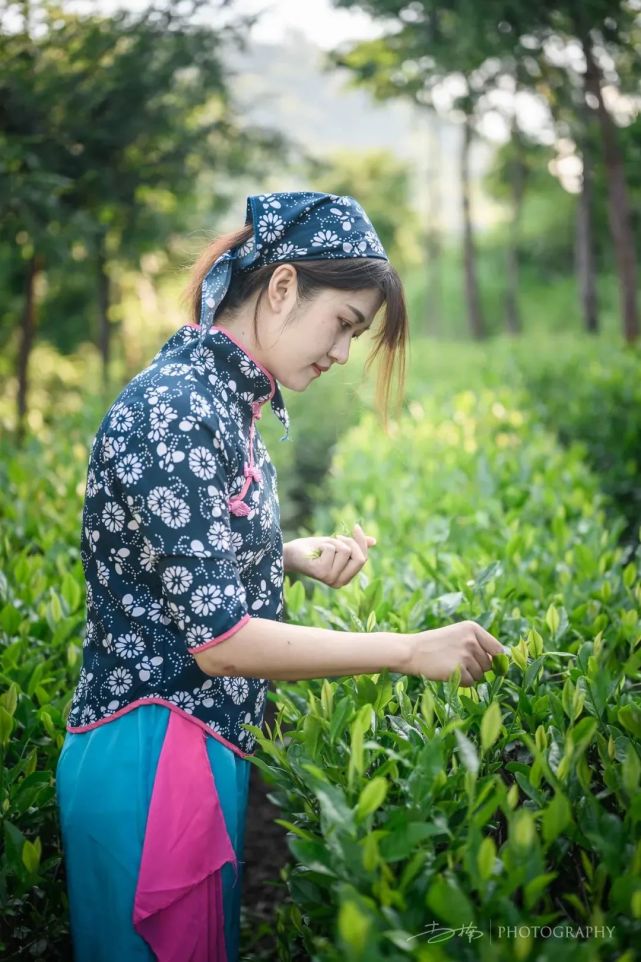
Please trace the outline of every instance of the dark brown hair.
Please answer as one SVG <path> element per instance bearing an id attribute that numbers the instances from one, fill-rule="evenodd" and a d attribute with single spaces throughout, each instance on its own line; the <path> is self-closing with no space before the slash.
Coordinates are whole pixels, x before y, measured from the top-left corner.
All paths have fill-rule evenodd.
<path id="1" fill-rule="evenodd" d="M 395 361 L 398 361 L 395 416 L 398 417 L 403 398 L 408 330 L 407 312 L 401 279 L 390 262 L 381 258 L 364 257 L 297 261 L 290 262 L 297 272 L 298 300 L 310 299 L 319 289 L 327 287 L 344 290 L 358 290 L 374 287 L 380 289 L 385 307 L 384 323 L 375 338 L 375 346 L 366 360 L 365 369 L 366 374 L 377 357 L 382 352 L 382 362 L 379 366 L 376 389 L 376 403 L 387 433 L 390 390 Z M 183 302 L 189 305 L 193 323 L 199 323 L 201 308 L 201 286 L 205 276 L 216 259 L 228 249 L 244 243 L 253 235 L 253 226 L 249 224 L 239 230 L 216 237 L 203 251 L 191 268 L 191 276 L 182 297 Z M 256 292 L 260 291 L 254 313 L 254 336 L 259 344 L 257 321 L 260 302 L 272 274 L 282 261 L 263 266 L 250 271 L 233 273 L 229 288 L 218 310 L 235 310 Z"/>

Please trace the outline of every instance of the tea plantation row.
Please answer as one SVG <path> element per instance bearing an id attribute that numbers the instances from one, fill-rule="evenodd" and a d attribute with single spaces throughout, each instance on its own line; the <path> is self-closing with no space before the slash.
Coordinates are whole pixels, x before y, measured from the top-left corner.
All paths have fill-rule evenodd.
<path id="1" fill-rule="evenodd" d="M 335 456 L 328 489 L 332 508 L 319 510 L 314 520 L 319 533 L 358 521 L 378 539 L 365 572 L 338 593 L 317 583 L 307 598 L 301 582 L 285 586 L 289 618 L 300 623 L 351 630 L 417 631 L 473 618 L 513 651 L 473 689 L 391 673 L 278 685 L 276 730 L 261 738 L 258 759 L 282 813 L 294 861 L 287 878 L 292 901 L 279 912 L 279 959 L 362 960 L 632 959 L 641 936 L 641 583 L 641 551 L 617 545 L 625 520 L 606 521 L 606 500 L 583 460 L 584 446 L 563 448 L 532 413 L 526 392 L 499 388 L 415 399 L 389 439 L 369 416 L 343 437 Z"/>

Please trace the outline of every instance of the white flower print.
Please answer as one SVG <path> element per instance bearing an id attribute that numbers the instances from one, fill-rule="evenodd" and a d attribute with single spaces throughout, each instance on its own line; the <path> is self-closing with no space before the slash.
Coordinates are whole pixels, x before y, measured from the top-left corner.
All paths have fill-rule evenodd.
<path id="1" fill-rule="evenodd" d="M 142 475 L 142 464 L 135 453 L 130 453 L 125 455 L 122 459 L 116 462 L 115 467 L 116 474 L 120 480 L 127 484 L 133 483 L 139 480 Z"/>
<path id="2" fill-rule="evenodd" d="M 193 580 L 193 576 L 185 566 L 173 565 L 165 569 L 162 575 L 163 584 L 168 592 L 175 594 L 181 594 L 188 590 Z"/>
<path id="3" fill-rule="evenodd" d="M 253 746 L 254 740 L 253 735 L 245 729 L 239 727 L 239 741 L 244 744 L 245 750 L 251 750 L 249 746 Z M 252 724 L 252 718 L 251 713 L 247 712 L 239 718 L 239 726 L 243 724 Z"/>
<path id="4" fill-rule="evenodd" d="M 160 515 L 161 508 L 167 498 L 172 497 L 172 490 L 164 486 L 155 486 L 150 492 L 147 499 L 147 503 L 150 510 L 155 514 Z"/>
<path id="5" fill-rule="evenodd" d="M 161 469 L 170 473 L 174 471 L 174 465 L 183 461 L 186 454 L 182 451 L 170 449 L 164 442 L 160 442 L 157 446 L 156 451 L 159 458 L 158 462 Z"/>
<path id="6" fill-rule="evenodd" d="M 223 677 L 223 685 L 225 690 L 231 697 L 235 704 L 241 704 L 247 699 L 249 692 L 249 686 L 246 678 L 242 677 Z"/>
<path id="7" fill-rule="evenodd" d="M 141 654 L 144 649 L 144 643 L 140 635 L 134 632 L 130 632 L 118 637 L 115 643 L 115 648 L 118 655 L 125 658 L 134 658 Z"/>
<path id="8" fill-rule="evenodd" d="M 244 356 L 238 360 L 241 372 L 246 376 L 254 379 L 262 375 L 262 373 L 251 358 Z"/>
<path id="9" fill-rule="evenodd" d="M 212 584 L 208 584 L 199 588 L 192 594 L 191 601 L 191 607 L 198 615 L 207 616 L 220 608 L 222 601 L 222 596 L 219 586 Z"/>
<path id="10" fill-rule="evenodd" d="M 216 518 L 227 517 L 227 509 L 226 498 L 214 485 L 208 485 L 207 492 L 211 506 L 211 511 L 212 517 Z"/>
<path id="11" fill-rule="evenodd" d="M 167 604 L 163 601 L 153 601 L 149 608 L 149 616 L 152 621 L 159 622 L 164 625 L 167 625 L 171 623 L 171 618 L 168 613 Z"/>
<path id="12" fill-rule="evenodd" d="M 211 452 L 206 448 L 202 446 L 194 447 L 190 452 L 188 461 L 190 470 L 198 477 L 202 479 L 210 479 L 215 477 L 217 472 L 217 461 Z"/>
<path id="13" fill-rule="evenodd" d="M 270 572 L 270 580 L 275 587 L 280 587 L 283 583 L 283 566 L 279 559 L 278 559 L 271 563 Z"/>
<path id="14" fill-rule="evenodd" d="M 173 528 L 183 527 L 189 522 L 191 515 L 190 509 L 186 502 L 175 496 L 166 500 L 160 511 L 160 516 L 164 523 Z"/>
<path id="15" fill-rule="evenodd" d="M 365 238 L 371 247 L 376 251 L 380 253 L 384 253 L 384 249 L 377 236 L 373 231 L 369 231 L 365 233 Z"/>
<path id="16" fill-rule="evenodd" d="M 194 556 L 198 558 L 207 558 L 211 557 L 211 552 L 205 548 L 201 541 L 197 540 L 193 540 L 190 544 L 190 549 Z"/>
<path id="17" fill-rule="evenodd" d="M 169 376 L 180 376 L 188 374 L 190 370 L 189 365 L 181 363 L 170 363 L 160 368 L 160 373 Z"/>
<path id="18" fill-rule="evenodd" d="M 85 668 L 82 666 L 76 688 L 77 697 L 84 696 L 94 676 L 92 672 L 86 672 Z"/>
<path id="19" fill-rule="evenodd" d="M 244 587 L 242 585 L 238 587 L 230 584 L 225 587 L 224 591 L 224 595 L 228 597 L 236 597 L 243 607 L 246 603 L 246 595 Z"/>
<path id="20" fill-rule="evenodd" d="M 123 694 L 128 691 L 131 686 L 133 679 L 132 675 L 126 668 L 118 667 L 109 673 L 107 680 L 107 685 L 110 691 L 114 694 Z"/>
<path id="21" fill-rule="evenodd" d="M 147 388 L 144 393 L 145 398 L 151 406 L 158 404 L 162 397 L 162 395 L 168 391 L 168 386 L 152 386 L 154 387 Z"/>
<path id="22" fill-rule="evenodd" d="M 87 583 L 86 588 L 86 600 L 87 608 L 90 609 L 93 605 L 93 587 L 91 583 Z"/>
<path id="23" fill-rule="evenodd" d="M 263 207 L 271 207 L 275 209 L 281 209 L 281 203 L 275 197 L 273 193 L 270 193 L 265 195 L 259 195 L 259 199 L 263 205 Z"/>
<path id="24" fill-rule="evenodd" d="M 121 436 L 117 438 L 105 435 L 102 442 L 102 453 L 105 460 L 109 460 L 124 451 L 125 447 L 125 439 Z"/>
<path id="25" fill-rule="evenodd" d="M 185 609 L 184 605 L 178 605 L 174 602 L 170 601 L 168 606 L 173 619 L 181 631 L 185 631 L 185 625 L 191 621 L 190 617 L 186 615 Z"/>
<path id="26" fill-rule="evenodd" d="M 342 229 L 346 231 L 351 230 L 353 226 L 353 219 L 350 214 L 335 207 L 330 208 L 331 213 L 332 213 L 339 217 L 341 224 Z"/>
<path id="27" fill-rule="evenodd" d="M 116 573 L 120 575 L 123 573 L 123 566 L 121 562 L 130 555 L 130 550 L 127 548 L 116 549 L 115 547 L 111 547 L 109 553 L 110 559 L 114 565 Z"/>
<path id="28" fill-rule="evenodd" d="M 127 592 L 122 598 L 123 609 L 130 615 L 134 617 L 139 617 L 145 613 L 145 608 L 137 604 L 132 594 Z"/>
<path id="29" fill-rule="evenodd" d="M 199 374 L 204 374 L 207 369 L 211 370 L 215 369 L 215 356 L 212 351 L 200 343 L 194 350 L 192 354 L 192 366 Z"/>
<path id="30" fill-rule="evenodd" d="M 337 234 L 330 230 L 322 230 L 315 233 L 311 241 L 312 246 L 318 247 L 319 246 L 335 246 L 339 244 L 340 240 Z"/>
<path id="31" fill-rule="evenodd" d="M 262 239 L 267 242 L 271 243 L 279 238 L 284 231 L 284 222 L 282 218 L 276 214 L 269 212 L 259 218 L 258 225 L 258 231 Z"/>
<path id="32" fill-rule="evenodd" d="M 259 594 L 252 603 L 250 608 L 254 611 L 258 610 L 269 603 L 270 598 L 270 594 L 265 580 L 261 578 Z"/>
<path id="33" fill-rule="evenodd" d="M 257 718 L 261 718 L 262 716 L 265 699 L 266 690 L 265 688 L 261 688 L 257 696 L 255 706 L 255 714 Z"/>
<path id="34" fill-rule="evenodd" d="M 140 551 L 139 559 L 142 567 L 146 572 L 150 572 L 157 566 L 158 556 L 153 547 L 146 537 L 143 537 L 143 545 Z"/>
<path id="35" fill-rule="evenodd" d="M 343 242 L 343 249 L 346 253 L 350 253 L 355 252 L 353 256 L 357 256 L 359 254 L 365 254 L 367 250 L 367 244 L 365 240 L 361 240 L 355 244 L 348 242 Z"/>
<path id="36" fill-rule="evenodd" d="M 293 257 L 301 257 L 307 255 L 307 248 L 300 247 L 288 242 L 281 244 L 276 248 L 274 252 L 276 259 L 285 259 Z"/>
<path id="37" fill-rule="evenodd" d="M 193 714 L 195 707 L 195 703 L 193 698 L 187 691 L 179 691 L 170 696 L 169 700 L 185 711 L 189 713 Z"/>
<path id="38" fill-rule="evenodd" d="M 246 256 L 254 250 L 254 241 L 252 236 L 246 242 L 239 246 L 238 251 L 238 255 L 241 259 Z"/>
<path id="39" fill-rule="evenodd" d="M 221 723 L 214 719 L 211 719 L 207 721 L 208 726 L 215 732 L 221 735 L 225 736 L 225 731 Z"/>
<path id="40" fill-rule="evenodd" d="M 188 644 L 194 647 L 196 647 L 212 640 L 211 630 L 202 625 L 191 625 L 186 633 L 186 639 Z"/>
<path id="41" fill-rule="evenodd" d="M 101 485 L 97 482 L 95 472 L 93 468 L 90 468 L 88 471 L 86 493 L 88 497 L 94 497 L 101 489 Z"/>
<path id="42" fill-rule="evenodd" d="M 193 690 L 193 693 L 199 705 L 208 708 L 213 707 L 214 703 L 214 699 L 212 695 L 213 682 L 211 678 L 208 678 L 201 687 Z"/>
<path id="43" fill-rule="evenodd" d="M 156 668 L 163 663 L 164 659 L 160 656 L 154 656 L 152 657 L 145 655 L 140 661 L 135 664 L 135 667 L 138 671 L 140 680 L 143 682 L 147 682 Z"/>
<path id="44" fill-rule="evenodd" d="M 207 536 L 209 541 L 213 547 L 219 550 L 228 550 L 230 546 L 229 541 L 229 528 L 222 522 L 216 521 L 211 524 L 208 530 Z"/>
<path id="45" fill-rule="evenodd" d="M 101 560 L 97 559 L 96 563 L 97 567 L 97 576 L 100 583 L 104 586 L 108 585 L 109 575 L 109 570 L 107 566 Z"/>
<path id="46" fill-rule="evenodd" d="M 211 414 L 211 405 L 203 396 L 195 392 L 190 395 L 190 403 L 191 407 L 197 416 L 201 418 L 209 417 Z M 213 365 L 213 355 L 207 350 L 207 355 L 212 358 L 212 367 Z"/>
<path id="47" fill-rule="evenodd" d="M 340 205 L 349 207 L 353 206 L 352 199 L 347 195 L 338 195 L 330 194 L 329 196 L 331 200 Z"/>
<path id="48" fill-rule="evenodd" d="M 108 654 L 112 654 L 114 649 L 113 648 L 113 637 L 112 633 L 107 633 L 102 641 L 103 646 Z"/>
<path id="49" fill-rule="evenodd" d="M 109 426 L 111 430 L 119 432 L 125 432 L 129 430 L 133 423 L 133 413 L 130 409 L 123 405 L 117 405 L 113 410 L 112 415 L 110 419 Z"/>
<path id="50" fill-rule="evenodd" d="M 80 720 L 80 726 L 88 725 L 93 723 L 96 719 L 96 715 L 95 711 L 91 706 L 85 705 L 81 711 Z"/>
<path id="51" fill-rule="evenodd" d="M 157 441 L 161 440 L 167 433 L 170 423 L 178 417 L 177 411 L 166 402 L 160 400 L 151 410 L 149 419 L 151 428 L 147 435 L 150 440 Z"/>
<path id="52" fill-rule="evenodd" d="M 122 530 L 125 518 L 125 513 L 122 507 L 115 502 L 110 501 L 103 507 L 102 520 L 108 531 L 113 532 Z"/>

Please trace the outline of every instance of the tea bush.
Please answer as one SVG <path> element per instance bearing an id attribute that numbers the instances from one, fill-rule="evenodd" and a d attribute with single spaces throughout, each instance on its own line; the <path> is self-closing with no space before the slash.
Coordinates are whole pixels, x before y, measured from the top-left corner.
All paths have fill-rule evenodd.
<path id="1" fill-rule="evenodd" d="M 33 437 L 20 453 L 10 448 L 6 439 L 0 444 L 0 514 L 3 520 L 0 549 L 0 760 L 2 775 L 0 794 L 3 847 L 0 863 L 0 954 L 3 958 L 42 957 L 49 960 L 68 959 L 68 916 L 55 797 L 54 771 L 64 739 L 66 717 L 79 670 L 86 613 L 80 552 L 81 510 L 86 474 L 87 445 L 91 435 L 92 411 L 66 416 L 65 431 L 43 431 L 41 440 Z"/>
<path id="2" fill-rule="evenodd" d="M 331 502 L 345 507 L 319 511 L 315 527 L 322 532 L 358 520 L 379 542 L 370 551 L 369 571 L 337 593 L 317 583 L 307 597 L 302 584 L 285 584 L 289 618 L 304 623 L 350 630 L 418 631 L 473 618 L 512 650 L 472 689 L 392 672 L 278 685 L 276 729 L 260 737 L 257 761 L 272 785 L 272 798 L 281 807 L 294 863 L 286 877 L 292 900 L 279 917 L 279 959 L 336 960 L 598 958 L 632 959 L 641 933 L 641 699 L 641 587 L 638 580 L 641 552 L 616 544 L 625 521 L 606 522 L 607 500 L 583 462 L 580 444 L 564 449 L 527 409 L 527 394 L 502 388 L 410 401 L 410 411 L 388 439 L 369 415 L 340 441 L 329 480 Z M 548 938 L 540 948 L 535 926 L 574 926 L 582 938 Z M 518 938 L 499 937 L 500 926 L 515 926 Z"/>

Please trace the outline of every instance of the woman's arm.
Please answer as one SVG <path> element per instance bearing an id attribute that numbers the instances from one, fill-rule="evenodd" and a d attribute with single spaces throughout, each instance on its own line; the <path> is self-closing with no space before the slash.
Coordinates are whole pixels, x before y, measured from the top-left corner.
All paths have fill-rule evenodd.
<path id="1" fill-rule="evenodd" d="M 295 681 L 303 679 L 380 672 L 385 668 L 402 673 L 410 660 L 412 650 L 411 635 L 389 632 L 346 632 L 307 626 L 293 625 L 273 620 L 252 617 L 245 625 L 225 640 L 193 655 L 200 668 L 209 675 L 241 676 Z"/>

